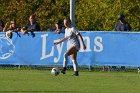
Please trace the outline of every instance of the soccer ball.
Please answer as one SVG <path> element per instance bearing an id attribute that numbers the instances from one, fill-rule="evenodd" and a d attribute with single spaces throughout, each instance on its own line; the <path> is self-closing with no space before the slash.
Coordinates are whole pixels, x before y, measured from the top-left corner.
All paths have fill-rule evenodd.
<path id="1" fill-rule="evenodd" d="M 56 76 L 59 75 L 60 71 L 58 68 L 52 68 L 51 73 L 51 74 Z"/>

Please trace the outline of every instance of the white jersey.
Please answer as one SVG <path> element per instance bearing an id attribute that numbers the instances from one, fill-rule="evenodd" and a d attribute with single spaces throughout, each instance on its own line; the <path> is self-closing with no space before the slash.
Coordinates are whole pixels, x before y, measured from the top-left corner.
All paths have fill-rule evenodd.
<path id="1" fill-rule="evenodd" d="M 77 36 L 79 33 L 77 29 L 73 27 L 69 27 L 71 28 L 66 28 L 65 31 L 65 37 L 69 39 L 68 40 L 71 42 L 69 43 L 76 47 L 77 50 L 79 50 L 80 46 L 80 44 Z"/>

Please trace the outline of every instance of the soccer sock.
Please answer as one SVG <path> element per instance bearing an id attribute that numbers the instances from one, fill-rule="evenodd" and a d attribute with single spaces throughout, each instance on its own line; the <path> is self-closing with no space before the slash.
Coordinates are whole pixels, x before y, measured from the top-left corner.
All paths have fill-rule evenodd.
<path id="1" fill-rule="evenodd" d="M 72 60 L 73 64 L 74 71 L 78 71 L 78 64 L 76 60 Z"/>
<path id="2" fill-rule="evenodd" d="M 64 57 L 63 67 L 66 67 L 68 63 L 68 56 L 65 52 Z"/>

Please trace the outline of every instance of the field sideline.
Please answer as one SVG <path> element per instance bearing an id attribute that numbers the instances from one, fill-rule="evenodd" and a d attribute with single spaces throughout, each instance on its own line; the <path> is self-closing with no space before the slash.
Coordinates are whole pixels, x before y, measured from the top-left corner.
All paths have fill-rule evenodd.
<path id="1" fill-rule="evenodd" d="M 138 74 L 134 72 L 95 72 L 81 71 L 79 77 L 72 76 L 73 72 L 74 71 L 67 71 L 67 74 L 65 75 L 60 74 L 59 76 L 53 76 L 51 75 L 49 70 L 0 70 L 0 93 L 139 93 L 140 85 L 140 74 Z"/>

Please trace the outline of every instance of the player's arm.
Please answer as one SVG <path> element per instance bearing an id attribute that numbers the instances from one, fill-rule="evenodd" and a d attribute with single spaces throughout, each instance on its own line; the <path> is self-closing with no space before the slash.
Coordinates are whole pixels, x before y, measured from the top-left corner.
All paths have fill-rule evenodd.
<path id="1" fill-rule="evenodd" d="M 65 41 L 69 38 L 65 37 L 64 38 L 57 42 L 54 42 L 54 45 L 56 45 Z"/>
<path id="2" fill-rule="evenodd" d="M 82 46 L 85 51 L 86 47 L 84 43 L 83 39 L 80 33 L 77 34 L 77 35 L 82 43 Z"/>

